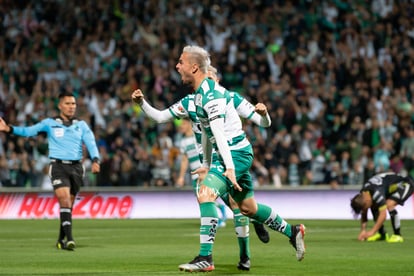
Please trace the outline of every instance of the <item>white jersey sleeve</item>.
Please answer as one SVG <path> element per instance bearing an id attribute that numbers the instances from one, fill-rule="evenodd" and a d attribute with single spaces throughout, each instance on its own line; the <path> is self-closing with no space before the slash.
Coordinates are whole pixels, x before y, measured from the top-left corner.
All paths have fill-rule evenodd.
<path id="1" fill-rule="evenodd" d="M 270 117 L 268 113 L 266 113 L 266 116 L 262 116 L 256 112 L 255 111 L 255 106 L 248 101 L 242 96 L 239 93 L 235 92 L 230 92 L 230 94 L 233 99 L 234 106 L 239 116 L 245 119 L 248 119 L 252 121 L 256 124 L 262 127 L 268 127 L 271 125 L 271 121 Z"/>
<path id="2" fill-rule="evenodd" d="M 158 123 L 163 123 L 168 122 L 174 119 L 173 115 L 170 113 L 169 109 L 159 110 L 153 107 L 152 107 L 144 98 L 143 103 L 141 106 L 142 109 L 148 117 L 154 120 Z"/>

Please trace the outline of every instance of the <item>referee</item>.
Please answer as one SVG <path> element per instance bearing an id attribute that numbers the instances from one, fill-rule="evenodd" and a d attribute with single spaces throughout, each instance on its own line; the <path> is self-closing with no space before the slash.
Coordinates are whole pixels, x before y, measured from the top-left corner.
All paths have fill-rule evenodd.
<path id="1" fill-rule="evenodd" d="M 76 245 L 72 233 L 72 210 L 75 198 L 80 189 L 81 185 L 83 185 L 85 170 L 82 164 L 83 150 L 83 144 L 85 145 L 93 162 L 92 165 L 92 173 L 99 173 L 100 169 L 100 158 L 94 135 L 90 128 L 85 121 L 76 119 L 74 116 L 76 111 L 76 99 L 72 93 L 64 92 L 59 97 L 58 108 L 60 112 L 59 116 L 52 118 L 47 118 L 31 126 L 25 127 L 14 126 L 8 125 L 0 116 L 0 131 L 19 136 L 28 137 L 35 136 L 42 132 L 47 132 L 49 156 L 50 160 L 49 173 L 54 191 L 59 203 L 60 209 L 60 227 L 58 240 L 56 246 L 59 249 L 75 250 Z"/>

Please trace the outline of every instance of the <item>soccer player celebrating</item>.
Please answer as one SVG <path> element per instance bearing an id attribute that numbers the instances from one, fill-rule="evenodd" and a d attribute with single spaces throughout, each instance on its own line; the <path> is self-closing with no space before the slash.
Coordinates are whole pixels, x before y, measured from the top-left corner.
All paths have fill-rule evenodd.
<path id="1" fill-rule="evenodd" d="M 180 270 L 189 272 L 198 271 L 210 271 L 215 270 L 212 255 L 218 220 L 218 215 L 214 203 L 218 196 L 228 192 L 237 204 L 242 214 L 267 225 L 272 229 L 286 235 L 296 251 L 297 260 L 301 261 L 304 257 L 305 251 L 304 237 L 305 233 L 305 226 L 301 224 L 293 226 L 283 219 L 270 207 L 256 202 L 254 196 L 253 185 L 249 171 L 253 160 L 253 149 L 242 128 L 241 120 L 236 111 L 229 92 L 216 82 L 208 78 L 208 67 L 210 63 L 210 58 L 208 52 L 199 46 L 185 46 L 176 66 L 177 70 L 181 76 L 183 83 L 191 86 L 195 92 L 194 102 L 197 116 L 201 122 L 203 153 L 203 165 L 195 172 L 199 174 L 200 184 L 197 188 L 197 198 L 199 202 L 201 220 L 200 233 L 200 248 L 199 253 L 192 261 L 179 266 Z M 216 159 L 212 159 L 212 151 L 213 147 L 218 156 Z"/>
<path id="2" fill-rule="evenodd" d="M 378 174 L 370 178 L 363 186 L 359 193 L 351 199 L 351 207 L 357 215 L 361 214 L 361 230 L 358 236 L 359 240 L 375 241 L 384 240 L 388 242 L 403 242 L 400 229 L 400 221 L 396 207 L 398 204 L 403 205 L 406 200 L 411 196 L 414 190 L 414 181 L 410 176 L 406 177 L 390 172 Z M 383 225 L 387 216 L 387 209 L 390 216 L 394 234 L 389 237 L 386 232 Z M 368 209 L 371 209 L 375 223 L 371 229 L 367 230 L 367 215 Z"/>
<path id="3" fill-rule="evenodd" d="M 200 123 L 196 113 L 194 99 L 194 94 L 190 94 L 181 99 L 176 103 L 168 108 L 161 111 L 151 106 L 144 98 L 143 92 L 138 88 L 131 95 L 133 101 L 141 105 L 142 110 L 152 119 L 159 123 L 167 122 L 177 118 L 185 119 L 188 118 L 192 121 L 192 127 L 195 137 L 197 154 L 200 158 L 194 158 L 194 152 L 190 151 L 190 161 L 189 165 L 192 171 L 200 167 L 202 158 L 201 133 Z M 242 270 L 250 270 L 249 229 L 249 220 L 242 215 L 238 206 L 231 198 L 227 192 L 220 196 L 227 206 L 231 208 L 234 214 L 235 228 L 239 243 L 240 255 L 240 260 L 237 267 Z M 254 106 L 239 94 L 235 92 L 230 92 L 234 106 L 237 111 L 237 114 L 243 118 L 248 119 L 260 126 L 268 128 L 271 124 L 271 119 L 264 104 L 259 103 Z M 269 240 L 269 235 L 262 223 L 252 220 L 256 232 L 260 240 L 266 244 Z M 208 77 L 218 83 L 217 69 L 210 65 L 208 68 Z M 197 188 L 197 175 L 193 175 L 193 188 L 195 192 Z M 187 145 L 192 148 L 194 145 Z M 186 139 L 186 141 L 194 140 L 190 138 L 192 140 Z"/>
<path id="4" fill-rule="evenodd" d="M 92 173 L 99 173 L 100 169 L 99 158 L 100 158 L 94 135 L 86 122 L 75 118 L 76 106 L 76 101 L 73 94 L 65 92 L 59 96 L 59 100 L 58 107 L 60 111 L 59 117 L 51 118 L 47 118 L 31 126 L 26 127 L 14 126 L 10 126 L 0 117 L 0 130 L 10 134 L 26 137 L 36 136 L 41 132 L 45 132 L 48 137 L 48 146 L 50 162 L 49 174 L 51 178 L 52 185 L 60 206 L 60 227 L 58 240 L 56 246 L 59 249 L 73 250 L 76 245 L 72 233 L 72 211 L 75 199 L 83 182 L 84 172 L 84 168 L 82 164 L 83 148 L 84 143 L 93 162 L 91 167 Z"/>

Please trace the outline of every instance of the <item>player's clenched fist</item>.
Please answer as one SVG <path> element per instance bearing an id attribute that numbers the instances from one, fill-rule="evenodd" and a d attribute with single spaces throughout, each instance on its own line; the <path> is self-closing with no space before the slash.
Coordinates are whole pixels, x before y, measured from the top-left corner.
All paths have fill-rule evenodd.
<path id="1" fill-rule="evenodd" d="M 134 102 L 138 104 L 142 104 L 144 96 L 141 90 L 140 89 L 136 89 L 132 94 L 131 97 Z"/>
<path id="2" fill-rule="evenodd" d="M 266 105 L 265 105 L 262 103 L 258 103 L 257 105 L 256 103 L 255 110 L 256 112 L 262 116 L 265 116 L 267 113 L 267 109 Z"/>

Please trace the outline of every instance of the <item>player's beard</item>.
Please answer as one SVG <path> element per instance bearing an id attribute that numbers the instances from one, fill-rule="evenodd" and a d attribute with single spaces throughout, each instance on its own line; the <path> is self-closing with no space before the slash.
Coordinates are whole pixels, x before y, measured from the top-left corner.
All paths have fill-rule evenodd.
<path id="1" fill-rule="evenodd" d="M 186 85 L 192 86 L 193 82 L 193 80 L 192 76 L 188 75 L 190 74 L 182 73 L 181 75 L 181 79 L 183 84 Z"/>

